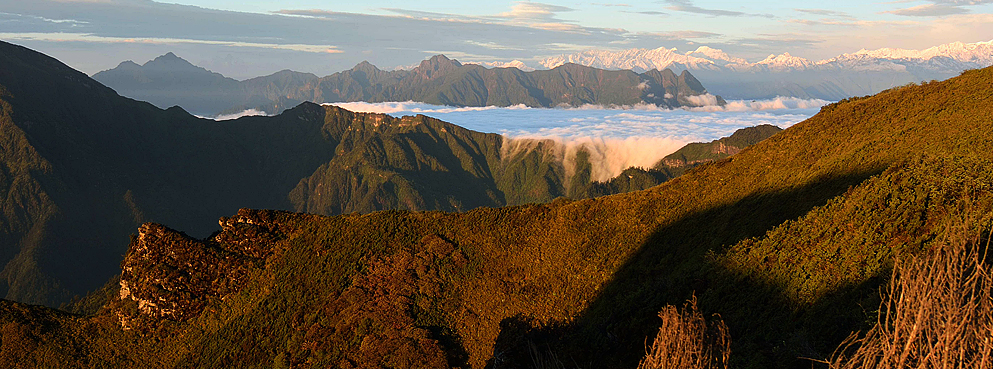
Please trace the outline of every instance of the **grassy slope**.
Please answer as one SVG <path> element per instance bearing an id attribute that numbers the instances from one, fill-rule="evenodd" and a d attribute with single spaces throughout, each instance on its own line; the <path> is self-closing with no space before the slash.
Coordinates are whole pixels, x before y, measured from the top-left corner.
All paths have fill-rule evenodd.
<path id="1" fill-rule="evenodd" d="M 798 356 L 823 357 L 846 335 L 874 317 L 859 306 L 875 306 L 876 286 L 895 253 L 918 250 L 940 235 L 948 215 L 965 210 L 982 215 L 991 209 L 991 182 L 989 98 L 993 95 L 993 69 L 968 72 L 955 79 L 883 92 L 875 97 L 847 101 L 824 108 L 820 114 L 729 159 L 703 166 L 650 190 L 580 201 L 477 210 L 461 214 L 393 212 L 327 218 L 279 213 L 277 222 L 293 229 L 277 252 L 240 292 L 210 304 L 204 313 L 186 322 L 166 322 L 147 336 L 117 330 L 109 313 L 50 332 L 32 358 L 39 358 L 54 345 L 83 341 L 76 360 L 140 366 L 183 366 L 235 365 L 249 367 L 389 364 L 395 366 L 437 365 L 443 359 L 454 365 L 530 366 L 529 342 L 567 362 L 584 366 L 633 367 L 655 325 L 654 315 L 664 304 L 679 303 L 696 291 L 703 311 L 720 313 L 731 329 L 736 367 L 809 367 Z M 37 325 L 8 323 L 23 330 Z"/>

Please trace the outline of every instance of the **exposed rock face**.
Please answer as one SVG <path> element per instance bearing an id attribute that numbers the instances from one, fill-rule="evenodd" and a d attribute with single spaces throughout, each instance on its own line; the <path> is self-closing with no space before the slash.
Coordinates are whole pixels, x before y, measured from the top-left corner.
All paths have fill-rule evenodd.
<path id="1" fill-rule="evenodd" d="M 182 321 L 199 314 L 210 299 L 217 298 L 224 299 L 226 295 L 239 291 L 253 269 L 262 265 L 273 252 L 272 244 L 284 234 L 271 220 L 271 211 L 255 211 L 243 209 L 235 217 L 221 218 L 219 223 L 223 230 L 212 237 L 202 240 L 192 238 L 183 233 L 155 223 L 146 223 L 139 228 L 138 235 L 134 236 L 128 253 L 123 262 L 117 313 L 124 328 L 132 328 L 139 324 L 141 317 Z"/>

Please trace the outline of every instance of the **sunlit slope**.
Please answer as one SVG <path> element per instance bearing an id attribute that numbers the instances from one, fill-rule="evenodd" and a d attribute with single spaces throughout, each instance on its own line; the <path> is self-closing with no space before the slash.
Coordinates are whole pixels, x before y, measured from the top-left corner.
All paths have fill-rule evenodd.
<path id="1" fill-rule="evenodd" d="M 731 329 L 735 367 L 810 367 L 801 357 L 826 357 L 849 332 L 874 321 L 876 301 L 879 280 L 895 253 L 916 251 L 941 237 L 950 218 L 972 213 L 981 222 L 993 203 L 989 102 L 993 89 L 993 70 L 971 71 L 948 81 L 887 91 L 873 97 L 846 101 L 824 108 L 821 113 L 728 159 L 694 169 L 685 175 L 649 190 L 580 201 L 477 210 L 456 214 L 432 212 L 380 212 L 364 215 L 329 217 L 245 210 L 226 222 L 220 237 L 199 242 L 163 228 L 163 238 L 188 250 L 213 250 L 253 260 L 228 273 L 188 270 L 191 275 L 221 275 L 192 281 L 183 278 L 186 260 L 147 255 L 161 245 L 138 236 L 125 262 L 126 299 L 114 290 L 104 312 L 23 338 L 3 333 L 37 346 L 27 357 L 40 360 L 57 345 L 75 344 L 62 352 L 70 361 L 135 366 L 343 367 L 532 366 L 535 355 L 596 367 L 634 367 L 643 353 L 645 339 L 658 327 L 655 314 L 664 304 L 680 303 L 695 292 L 705 313 L 720 313 Z M 36 319 L 8 320 L 13 333 L 65 319 L 39 315 Z M 141 304 L 149 298 L 182 306 L 184 318 L 169 319 L 167 310 Z M 156 270 L 177 270 L 153 279 Z M 133 329 L 119 330 L 122 319 Z"/>

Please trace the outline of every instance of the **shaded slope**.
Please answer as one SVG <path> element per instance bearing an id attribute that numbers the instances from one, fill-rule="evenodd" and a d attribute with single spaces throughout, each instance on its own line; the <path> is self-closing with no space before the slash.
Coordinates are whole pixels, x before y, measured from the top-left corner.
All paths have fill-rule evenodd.
<path id="1" fill-rule="evenodd" d="M 8 187 L 9 215 L 15 225 L 5 230 L 4 286 L 5 296 L 23 301 L 54 302 L 93 288 L 114 273 L 123 248 L 119 246 L 136 225 L 148 219 L 160 219 L 188 225 L 194 234 L 206 234 L 208 228 L 195 225 L 237 208 L 236 202 L 249 202 L 268 207 L 289 207 L 285 195 L 301 177 L 313 171 L 330 151 L 319 133 L 324 123 L 323 109 L 302 109 L 280 118 L 263 121 L 246 119 L 238 125 L 199 120 L 178 109 L 163 111 L 149 105 L 120 97 L 111 90 L 46 56 L 5 43 L 0 83 L 4 88 L 4 125 L 24 157 L 10 156 L 6 164 L 13 169 L 14 182 Z M 33 201 L 40 205 L 24 206 L 25 201 Z"/>
<path id="2" fill-rule="evenodd" d="M 186 318 L 162 320 L 146 313 L 147 322 L 129 331 L 120 330 L 119 312 L 140 300 L 114 298 L 103 313 L 50 333 L 53 342 L 74 338 L 88 345 L 72 358 L 80 363 L 105 360 L 112 365 L 151 366 L 293 366 L 308 367 L 435 366 L 443 358 L 449 366 L 532 366 L 531 346 L 587 367 L 633 367 L 643 353 L 644 339 L 656 329 L 655 313 L 664 305 L 682 302 L 695 290 L 703 311 L 720 313 L 731 330 L 735 367 L 810 367 L 797 356 L 824 357 L 847 333 L 874 319 L 860 306 L 873 306 L 879 279 L 894 254 L 919 250 L 941 236 L 945 221 L 966 211 L 980 219 L 993 208 L 991 145 L 987 100 L 993 96 L 993 69 L 969 72 L 946 82 L 908 87 L 825 107 L 820 114 L 722 161 L 698 167 L 679 178 L 648 190 L 573 202 L 567 201 L 449 214 L 434 212 L 389 212 L 333 217 L 245 210 L 224 225 L 223 235 L 244 226 L 246 236 L 275 228 L 279 233 L 264 264 L 247 268 L 248 280 L 220 299 L 190 294 L 189 299 L 204 299 L 203 309 Z M 252 238 L 223 236 L 197 242 L 208 244 L 253 244 Z M 156 266 L 166 261 L 144 258 L 132 248 L 128 262 Z M 43 343 L 29 357 L 43 354 L 53 343 Z M 155 356 L 156 364 L 138 359 Z M 144 288 L 156 297 L 154 285 Z"/>

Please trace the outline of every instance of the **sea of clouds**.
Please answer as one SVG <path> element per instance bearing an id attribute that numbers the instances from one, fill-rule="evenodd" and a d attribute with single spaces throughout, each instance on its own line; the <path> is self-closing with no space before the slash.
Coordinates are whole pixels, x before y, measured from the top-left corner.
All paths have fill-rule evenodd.
<path id="1" fill-rule="evenodd" d="M 787 128 L 816 114 L 820 107 L 830 103 L 824 100 L 809 100 L 793 98 L 777 98 L 768 100 L 749 101 L 729 101 L 724 107 L 712 106 L 672 110 L 649 105 L 618 107 L 585 106 L 574 108 L 530 108 L 522 105 L 507 107 L 451 107 L 412 102 L 367 103 L 361 102 L 332 104 L 352 111 L 382 113 L 397 116 L 422 114 L 481 132 L 498 133 L 512 140 L 552 140 L 561 144 L 562 160 L 567 170 L 580 148 L 589 152 L 593 169 L 592 178 L 602 181 L 614 177 L 628 167 L 651 167 L 661 159 L 690 142 L 707 142 L 731 135 L 737 129 L 765 124 Z"/>
<path id="2" fill-rule="evenodd" d="M 679 109 L 668 109 L 650 105 L 607 107 L 591 105 L 571 108 L 530 108 L 523 105 L 504 107 L 452 107 L 413 102 L 394 102 L 376 103 L 356 102 L 331 104 L 356 112 L 383 113 L 398 117 L 421 114 L 452 123 L 476 131 L 501 134 L 511 140 L 507 147 L 530 147 L 526 141 L 550 140 L 559 144 L 560 159 L 568 173 L 578 151 L 583 150 L 589 153 L 593 170 L 592 179 L 603 181 L 616 176 L 629 167 L 651 167 L 660 160 L 690 142 L 707 142 L 731 135 L 737 129 L 765 124 L 787 128 L 812 116 L 830 101 L 782 97 L 766 100 L 733 100 L 722 106 L 716 106 L 716 97 L 706 96 L 696 97 L 707 106 Z M 219 121 L 266 114 L 255 109 L 211 118 Z"/>

